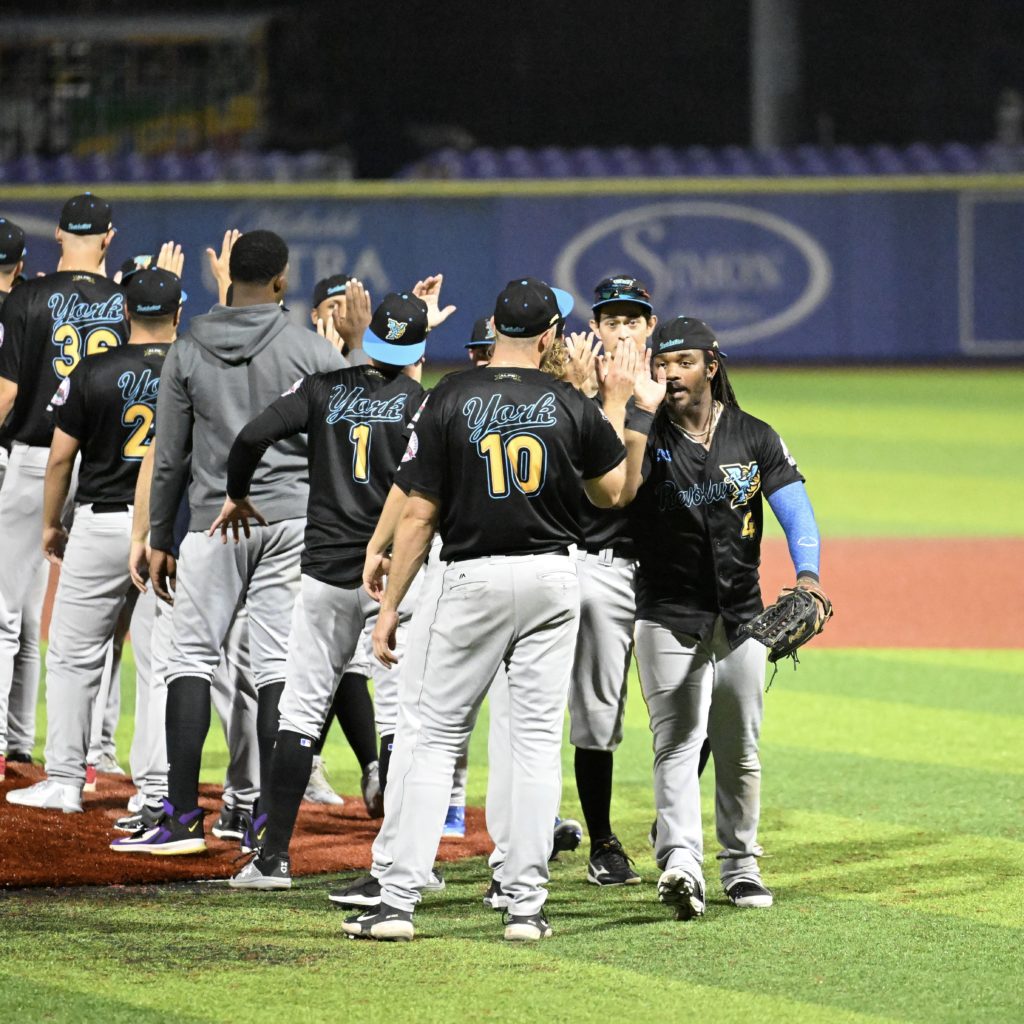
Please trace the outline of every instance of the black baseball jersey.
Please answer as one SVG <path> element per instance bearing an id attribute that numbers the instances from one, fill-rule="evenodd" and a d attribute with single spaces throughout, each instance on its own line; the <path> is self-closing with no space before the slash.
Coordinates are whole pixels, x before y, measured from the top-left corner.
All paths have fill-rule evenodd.
<path id="1" fill-rule="evenodd" d="M 80 442 L 81 459 L 76 496 L 77 503 L 116 502 L 133 503 L 139 467 L 153 437 L 157 395 L 162 366 L 170 345 L 164 344 L 129 344 L 107 352 L 86 356 L 61 384 L 52 401 L 54 425 Z"/>
<path id="2" fill-rule="evenodd" d="M 421 385 L 404 374 L 387 373 L 376 367 L 366 365 L 306 377 L 241 430 L 228 458 L 228 495 L 245 497 L 261 456 L 271 443 L 301 432 L 307 433 L 310 483 L 304 548 L 301 561 L 303 572 L 330 585 L 348 588 L 360 585 L 367 544 L 374 531 L 409 436 L 409 425 L 419 408 L 424 392 Z"/>
<path id="3" fill-rule="evenodd" d="M 763 498 L 803 478 L 778 434 L 767 424 L 732 406 L 724 407 L 709 450 L 687 438 L 663 410 L 657 415 L 646 448 L 643 483 L 629 511 L 639 563 L 636 585 L 637 618 L 653 621 L 679 632 L 702 637 L 721 613 L 731 645 L 739 643 L 737 628 L 762 610 L 758 572 L 763 518 Z"/>
<path id="4" fill-rule="evenodd" d="M 117 284 L 97 274 L 67 270 L 24 282 L 10 294 L 0 311 L 0 375 L 18 384 L 18 392 L 12 411 L 1 432 L 4 440 L 45 447 L 51 443 L 53 424 L 48 406 L 56 390 L 85 356 L 115 348 L 127 340 L 128 330 L 124 318 L 124 292 Z"/>
<path id="5" fill-rule="evenodd" d="M 602 476 L 623 461 L 626 450 L 599 408 L 567 383 L 555 381 L 541 370 L 488 366 L 450 374 L 433 390 L 411 438 L 398 480 L 404 491 L 419 491 L 441 501 L 442 560 L 450 561 L 491 555 L 545 553 L 580 543 L 581 504 L 587 500 L 580 482 Z"/>

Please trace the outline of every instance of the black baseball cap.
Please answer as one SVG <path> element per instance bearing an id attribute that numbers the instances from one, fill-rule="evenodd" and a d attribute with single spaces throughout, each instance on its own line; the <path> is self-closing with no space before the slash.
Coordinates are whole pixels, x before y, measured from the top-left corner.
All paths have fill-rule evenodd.
<path id="1" fill-rule="evenodd" d="M 573 299 L 569 293 L 552 287 L 537 278 L 525 277 L 510 281 L 498 297 L 493 318 L 496 333 L 512 337 L 535 337 L 564 320 L 573 309 Z"/>
<path id="2" fill-rule="evenodd" d="M 658 326 L 653 335 L 653 351 L 655 355 L 689 349 L 709 350 L 725 359 L 726 354 L 720 351 L 718 343 L 713 331 L 705 322 L 698 319 L 683 316 L 679 316 Z"/>
<path id="3" fill-rule="evenodd" d="M 316 307 L 329 298 L 346 292 L 348 284 L 352 279 L 349 275 L 337 274 L 323 279 L 317 282 L 313 290 L 312 305 Z"/>
<path id="4" fill-rule="evenodd" d="M 83 236 L 99 234 L 104 234 L 110 229 L 112 222 L 112 210 L 108 203 L 92 193 L 85 193 L 69 199 L 64 205 L 59 223 L 61 229 L 70 233 Z"/>
<path id="5" fill-rule="evenodd" d="M 465 348 L 481 347 L 493 345 L 496 339 L 491 317 L 487 316 L 479 319 L 474 322 L 470 341 L 466 343 Z"/>
<path id="6" fill-rule="evenodd" d="M 125 288 L 132 276 L 141 270 L 149 268 L 155 264 L 156 260 L 156 256 L 149 254 L 141 254 L 130 258 L 122 263 L 120 270 L 120 284 Z"/>
<path id="7" fill-rule="evenodd" d="M 26 252 L 24 231 L 17 225 L 4 218 L 0 218 L 0 265 L 10 265 L 18 263 Z"/>
<path id="8" fill-rule="evenodd" d="M 145 317 L 158 317 L 173 314 L 187 298 L 186 294 L 182 291 L 180 278 L 169 271 L 159 268 L 139 269 L 132 275 L 126 290 L 128 311 L 134 316 Z"/>
<path id="9" fill-rule="evenodd" d="M 599 308 L 609 303 L 616 302 L 628 302 L 640 305 L 653 313 L 653 307 L 649 290 L 646 285 L 634 277 L 626 275 L 619 275 L 614 277 L 605 278 L 596 286 L 594 294 L 593 310 L 596 315 Z"/>
<path id="10" fill-rule="evenodd" d="M 425 339 L 429 329 L 427 307 L 423 300 L 410 293 L 389 293 L 382 301 L 375 311 L 363 339 L 363 348 L 372 359 L 394 366 L 406 366 L 414 364 L 423 356 L 425 349 Z"/>

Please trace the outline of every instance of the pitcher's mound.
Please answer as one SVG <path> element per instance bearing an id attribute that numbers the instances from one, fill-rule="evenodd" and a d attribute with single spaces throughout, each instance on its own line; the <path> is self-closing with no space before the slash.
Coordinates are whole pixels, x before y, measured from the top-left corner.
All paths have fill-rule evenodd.
<path id="1" fill-rule="evenodd" d="M 66 814 L 23 807 L 6 802 L 6 791 L 35 783 L 45 776 L 42 767 L 9 763 L 5 782 L 0 783 L 0 888 L 110 884 L 118 885 L 230 878 L 243 865 L 238 842 L 213 838 L 211 831 L 221 808 L 221 787 L 201 785 L 200 805 L 208 812 L 205 823 L 208 852 L 199 855 L 179 856 L 116 853 L 108 847 L 111 840 L 124 834 L 113 829 L 116 819 L 126 814 L 126 804 L 135 789 L 126 778 L 101 774 L 97 793 L 83 795 L 84 814 Z M 293 876 L 366 870 L 371 862 L 371 845 L 381 822 L 368 819 L 361 796 L 346 796 L 343 808 L 302 803 L 291 850 Z M 439 860 L 454 860 L 489 854 L 492 845 L 485 829 L 482 809 L 466 808 L 466 839 L 444 839 L 439 852 Z"/>

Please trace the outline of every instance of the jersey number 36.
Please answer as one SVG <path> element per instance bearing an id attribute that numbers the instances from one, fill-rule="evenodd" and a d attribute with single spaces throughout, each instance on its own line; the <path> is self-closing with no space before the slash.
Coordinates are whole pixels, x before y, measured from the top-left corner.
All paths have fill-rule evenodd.
<path id="1" fill-rule="evenodd" d="M 66 378 L 78 364 L 83 356 L 82 337 L 77 327 L 70 323 L 64 323 L 55 330 L 53 336 L 54 344 L 61 344 L 61 355 L 53 361 L 54 371 L 60 379 Z M 111 329 L 103 327 L 91 330 L 85 336 L 85 354 L 90 355 L 116 347 L 120 344 L 120 337 Z"/>
<path id="2" fill-rule="evenodd" d="M 520 433 L 503 439 L 499 433 L 492 432 L 485 435 L 478 443 L 478 452 L 481 458 L 486 459 L 489 491 L 492 498 L 504 498 L 510 495 L 510 481 L 520 493 L 528 497 L 537 494 L 544 485 L 546 470 L 546 449 L 541 439 L 532 434 Z"/>

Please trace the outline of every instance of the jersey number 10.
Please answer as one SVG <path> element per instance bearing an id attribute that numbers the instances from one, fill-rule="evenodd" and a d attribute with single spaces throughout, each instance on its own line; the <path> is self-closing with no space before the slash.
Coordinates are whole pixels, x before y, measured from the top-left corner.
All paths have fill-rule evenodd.
<path id="1" fill-rule="evenodd" d="M 546 448 L 539 438 L 531 434 L 516 434 L 504 439 L 496 431 L 485 435 L 478 443 L 479 454 L 487 463 L 489 492 L 492 498 L 506 498 L 510 493 L 509 479 L 517 490 L 527 497 L 532 497 L 540 491 L 544 483 L 546 471 Z"/>

